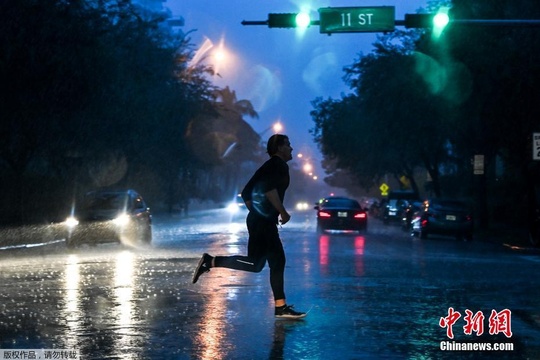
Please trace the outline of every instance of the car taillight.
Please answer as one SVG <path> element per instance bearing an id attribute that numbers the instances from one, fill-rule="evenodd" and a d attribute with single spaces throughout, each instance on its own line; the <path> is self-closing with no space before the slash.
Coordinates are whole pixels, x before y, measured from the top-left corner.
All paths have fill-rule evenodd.
<path id="1" fill-rule="evenodd" d="M 466 221 L 468 222 L 472 221 L 472 216 L 470 215 L 466 215 L 465 218 Z"/>
<path id="2" fill-rule="evenodd" d="M 423 227 L 427 226 L 428 222 L 428 221 L 429 220 L 425 219 L 421 221 L 421 226 Z"/>
<path id="3" fill-rule="evenodd" d="M 366 213 L 358 213 L 354 215 L 354 218 L 357 219 L 365 219 L 367 217 Z"/>
<path id="4" fill-rule="evenodd" d="M 319 217 L 326 218 L 330 218 L 331 216 L 332 215 L 328 212 L 322 211 L 319 212 Z"/>

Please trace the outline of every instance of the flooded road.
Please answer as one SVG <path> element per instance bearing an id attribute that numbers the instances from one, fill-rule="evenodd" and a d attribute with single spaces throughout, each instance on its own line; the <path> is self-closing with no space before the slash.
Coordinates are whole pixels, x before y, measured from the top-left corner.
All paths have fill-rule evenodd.
<path id="1" fill-rule="evenodd" d="M 540 258 L 539 252 L 515 251 L 494 243 L 481 241 L 459 242 L 452 238 L 436 237 L 425 240 L 410 237 L 398 228 L 371 221 L 367 232 L 354 234 L 333 233 L 317 235 L 312 214 L 299 213 L 280 232 L 287 256 L 285 286 L 288 302 L 298 310 L 310 312 L 304 321 L 274 320 L 268 268 L 257 275 L 217 268 L 203 275 L 196 285 L 191 284 L 192 272 L 202 252 L 218 255 L 245 253 L 247 233 L 243 222 L 231 222 L 219 212 L 200 217 L 155 219 L 153 245 L 144 249 L 113 244 L 67 250 L 62 242 L 26 249 L 5 249 L 0 252 L 0 348 L 4 351 L 18 349 L 73 349 L 83 359 L 458 359 L 539 359 L 540 355 Z M 477 347 L 472 351 L 454 351 L 468 343 Z M 513 350 L 487 351 L 500 345 Z"/>

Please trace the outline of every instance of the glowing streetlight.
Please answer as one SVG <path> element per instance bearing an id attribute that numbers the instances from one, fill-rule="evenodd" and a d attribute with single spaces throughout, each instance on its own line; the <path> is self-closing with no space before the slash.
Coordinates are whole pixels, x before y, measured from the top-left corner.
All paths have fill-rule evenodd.
<path id="1" fill-rule="evenodd" d="M 309 163 L 305 163 L 303 167 L 304 172 L 308 174 L 311 174 L 313 169 L 313 166 Z"/>
<path id="2" fill-rule="evenodd" d="M 269 127 L 262 131 L 263 132 L 258 133 L 259 137 L 263 138 L 262 137 L 269 131 L 272 130 L 273 134 L 283 133 L 282 132 L 283 128 L 284 128 L 282 124 L 278 121 L 274 123 Z"/>
<path id="3" fill-rule="evenodd" d="M 274 132 L 275 133 L 279 133 L 283 131 L 283 126 L 279 121 L 275 123 L 272 128 Z"/>

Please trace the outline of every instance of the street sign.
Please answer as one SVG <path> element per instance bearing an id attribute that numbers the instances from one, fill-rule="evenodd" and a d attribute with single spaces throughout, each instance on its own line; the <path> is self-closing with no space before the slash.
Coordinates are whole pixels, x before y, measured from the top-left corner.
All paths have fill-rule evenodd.
<path id="1" fill-rule="evenodd" d="M 385 183 L 383 183 L 379 188 L 381 191 L 381 196 L 387 196 L 388 194 L 388 190 L 390 189 L 388 185 Z"/>
<path id="2" fill-rule="evenodd" d="M 540 160 L 540 133 L 533 133 L 533 160 Z"/>
<path id="3" fill-rule="evenodd" d="M 390 32 L 395 30 L 395 7 L 391 6 L 381 6 L 379 7 L 331 7 L 318 9 L 320 20 L 320 33 L 328 33 L 369 32 Z"/>

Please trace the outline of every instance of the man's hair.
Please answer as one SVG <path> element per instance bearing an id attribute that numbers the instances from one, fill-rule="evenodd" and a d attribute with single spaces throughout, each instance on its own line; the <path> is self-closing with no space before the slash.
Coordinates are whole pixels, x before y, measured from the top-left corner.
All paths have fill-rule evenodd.
<path id="1" fill-rule="evenodd" d="M 279 146 L 280 146 L 284 145 L 286 140 L 288 140 L 288 136 L 280 134 L 273 134 L 269 139 L 267 143 L 267 153 L 271 156 L 275 155 L 277 153 Z"/>

